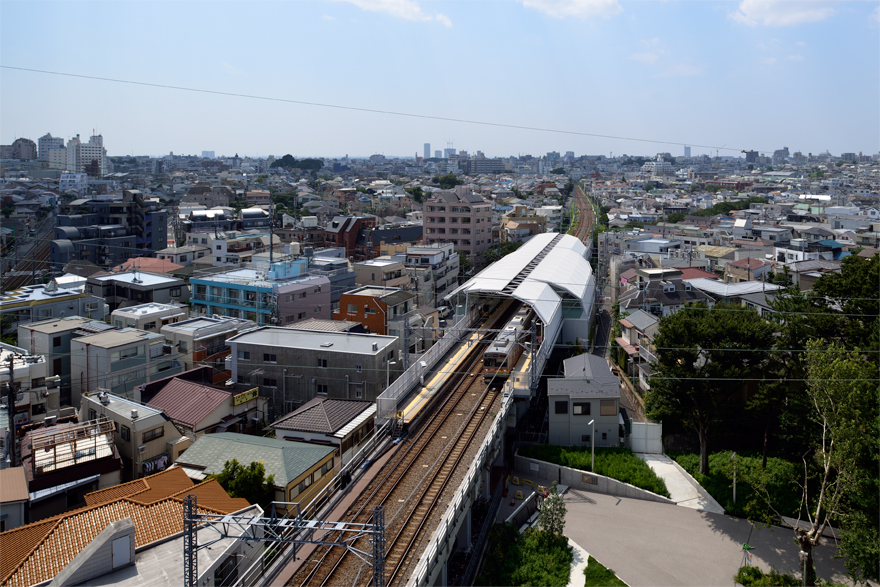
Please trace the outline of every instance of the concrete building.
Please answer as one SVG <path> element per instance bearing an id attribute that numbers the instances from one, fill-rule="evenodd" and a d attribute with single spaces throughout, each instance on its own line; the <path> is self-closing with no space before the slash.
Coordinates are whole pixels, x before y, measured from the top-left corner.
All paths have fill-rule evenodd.
<path id="1" fill-rule="evenodd" d="M 439 306 L 441 298 L 458 285 L 459 263 L 459 255 L 455 252 L 453 243 L 437 243 L 432 245 L 419 245 L 406 247 L 404 252 L 395 254 L 391 258 L 402 260 L 405 264 L 405 268 L 412 281 L 412 290 L 418 296 L 417 303 L 423 306 Z"/>
<path id="2" fill-rule="evenodd" d="M 50 150 L 64 148 L 64 139 L 60 137 L 53 137 L 50 132 L 38 139 L 38 157 L 40 161 L 49 161 L 49 154 Z"/>
<path id="3" fill-rule="evenodd" d="M 102 320 L 105 315 L 105 303 L 102 297 L 84 293 L 84 279 L 72 284 L 59 284 L 53 280 L 48 284 L 26 286 L 0 296 L 0 314 L 10 322 L 5 327 L 14 331 L 19 325 L 42 320 L 72 316 L 81 316 L 96 320 Z"/>
<path id="4" fill-rule="evenodd" d="M 179 247 L 169 247 L 156 252 L 156 258 L 163 260 L 168 260 L 175 264 L 186 267 L 191 266 L 196 259 L 200 259 L 206 256 L 212 256 L 212 251 L 208 246 L 200 245 L 187 245 Z"/>
<path id="5" fill-rule="evenodd" d="M 384 335 L 399 336 L 401 329 L 399 325 L 395 326 L 393 322 L 398 322 L 416 308 L 416 294 L 396 288 L 372 286 L 364 286 L 341 295 L 339 311 L 333 314 L 333 320 L 346 320 L 359 322 L 364 325 L 368 332 Z"/>
<path id="6" fill-rule="evenodd" d="M 87 393 L 82 396 L 79 417 L 81 421 L 109 420 L 115 424 L 114 443 L 122 459 L 122 477 L 124 482 L 150 475 L 170 467 L 181 453 L 189 447 L 190 440 L 179 432 L 170 419 L 162 411 L 116 396 L 105 393 Z"/>
<path id="7" fill-rule="evenodd" d="M 199 365 L 210 364 L 215 367 L 217 378 L 216 382 L 225 381 L 229 374 L 226 370 L 225 358 L 229 353 L 229 348 L 226 344 L 226 340 L 244 331 L 255 327 L 254 322 L 243 319 L 216 315 L 193 318 L 166 325 L 161 328 L 161 333 L 165 338 L 167 343 L 175 346 L 186 371 Z"/>
<path id="8" fill-rule="evenodd" d="M 515 205 L 512 210 L 503 215 L 501 221 L 500 237 L 502 242 L 521 242 L 537 234 L 541 234 L 547 231 L 548 216 L 542 215 L 538 215 L 530 207 L 523 205 Z"/>
<path id="9" fill-rule="evenodd" d="M 301 330 L 292 328 L 262 327 L 238 335 L 226 341 L 231 351 L 229 359 L 232 379 L 241 391 L 259 386 L 260 395 L 271 398 L 270 412 L 274 418 L 291 411 L 318 396 L 342 399 L 361 399 L 373 401 L 402 369 L 401 361 L 396 360 L 397 341 L 396 337 L 371 334 Z"/>
<path id="10" fill-rule="evenodd" d="M 24 349 L 0 342 L 0 389 L 4 390 L 2 401 L 2 410 L 8 413 L 6 387 L 11 381 L 18 384 L 19 391 L 14 400 L 13 428 L 33 422 L 39 422 L 48 417 L 58 417 L 60 410 L 59 387 L 60 378 L 55 377 L 47 378 L 47 367 L 45 357 L 41 355 L 31 355 Z M 12 364 L 10 373 L 10 357 Z"/>
<path id="11" fill-rule="evenodd" d="M 443 190 L 434 192 L 424 205 L 423 244 L 433 244 L 443 242 L 451 242 L 457 251 L 467 256 L 476 267 L 482 264 L 481 255 L 492 245 L 492 204 L 484 199 L 480 194 L 474 192 L 470 186 L 456 186 L 456 190 Z"/>
<path id="12" fill-rule="evenodd" d="M 18 343 L 32 355 L 43 355 L 46 361 L 46 378 L 59 376 L 59 402 L 61 406 L 72 406 L 71 391 L 72 387 L 71 374 L 71 341 L 76 338 L 115 329 L 111 325 L 79 316 L 68 316 L 63 318 L 51 319 L 29 323 L 18 327 Z"/>
<path id="13" fill-rule="evenodd" d="M 132 328 L 149 332 L 160 332 L 165 325 L 174 324 L 187 317 L 187 311 L 184 305 L 172 304 L 164 304 L 154 302 L 114 310 L 111 315 L 111 323 L 118 328 Z"/>
<path id="14" fill-rule="evenodd" d="M 758 259 L 746 257 L 734 262 L 726 263 L 724 271 L 724 280 L 728 283 L 738 283 L 744 281 L 762 281 L 774 264 Z"/>
<path id="15" fill-rule="evenodd" d="M 182 371 L 182 365 L 176 350 L 166 343 L 163 335 L 127 328 L 76 338 L 71 341 L 72 405 L 78 406 L 83 393 L 105 389 L 115 395 L 132 399 L 138 403 L 141 399 L 135 388 L 140 384 L 170 376 Z"/>
<path id="16" fill-rule="evenodd" d="M 698 302 L 705 302 L 711 307 L 716 303 L 712 297 L 701 291 L 682 279 L 682 271 L 677 269 L 640 269 L 636 269 L 636 287 L 620 295 L 619 300 L 620 311 L 634 312 L 636 310 L 643 310 L 659 317 L 669 315 L 677 311 L 686 305 Z"/>
<path id="17" fill-rule="evenodd" d="M 353 260 L 361 260 L 364 255 L 357 255 L 357 245 L 358 239 L 362 232 L 366 230 L 376 228 L 376 217 L 352 216 L 336 216 L 325 226 L 325 247 L 344 247 L 346 258 Z"/>
<path id="18" fill-rule="evenodd" d="M 29 499 L 28 486 L 23 467 L 0 468 L 0 533 L 25 525 Z"/>
<path id="19" fill-rule="evenodd" d="M 0 158 L 8 159 L 27 160 L 36 160 L 38 156 L 37 147 L 33 140 L 22 138 L 18 138 L 10 145 L 6 145 L 0 146 Z"/>
<path id="20" fill-rule="evenodd" d="M 346 258 L 331 257 L 318 255 L 310 258 L 308 271 L 309 275 L 325 277 L 330 281 L 330 292 L 331 312 L 337 312 L 339 305 L 339 301 L 343 293 L 347 292 L 355 288 L 356 276 L 350 262 Z"/>
<path id="21" fill-rule="evenodd" d="M 207 208 L 222 207 L 228 207 L 235 195 L 232 189 L 227 186 L 197 184 L 187 190 L 187 192 L 181 199 L 181 203 L 193 203 L 203 205 Z"/>
<path id="22" fill-rule="evenodd" d="M 824 260 L 829 261 L 833 260 L 833 249 L 829 246 L 801 239 L 792 239 L 788 241 L 777 242 L 774 251 L 774 259 L 778 262 L 784 264 L 789 264 L 801 261 L 812 260 Z"/>
<path id="23" fill-rule="evenodd" d="M 564 210 L 562 206 L 556 205 L 547 205 L 538 207 L 535 211 L 537 215 L 545 216 L 547 218 L 546 223 L 546 231 L 553 232 L 557 232 L 562 224 L 564 215 Z"/>
<path id="24" fill-rule="evenodd" d="M 399 261 L 386 257 L 352 263 L 355 274 L 355 281 L 357 286 L 373 285 L 396 288 L 409 289 L 411 282 L 410 276 L 405 270 L 404 264 Z"/>
<path id="25" fill-rule="evenodd" d="M 549 426 L 549 444 L 568 446 L 590 446 L 605 447 L 621 445 L 623 435 L 619 410 L 620 384 L 617 376 L 613 375 L 604 358 L 587 353 L 564 361 L 566 378 L 548 378 Z"/>
<path id="26" fill-rule="evenodd" d="M 178 278 L 136 271 L 129 272 L 94 276 L 87 278 L 86 291 L 91 294 L 102 296 L 112 312 L 121 307 L 125 308 L 134 304 L 156 303 L 166 305 L 176 302 L 185 303 L 190 299 L 189 289 L 184 281 Z"/>

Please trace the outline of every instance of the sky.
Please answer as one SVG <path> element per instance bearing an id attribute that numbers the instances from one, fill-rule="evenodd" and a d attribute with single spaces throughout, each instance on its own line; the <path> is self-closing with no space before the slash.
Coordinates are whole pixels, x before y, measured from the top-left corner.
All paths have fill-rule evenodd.
<path id="1" fill-rule="evenodd" d="M 109 155 L 199 154 L 206 150 L 229 156 L 396 156 L 421 155 L 426 141 L 435 150 L 451 146 L 490 157 L 572 151 L 577 155 L 682 155 L 684 144 L 693 145 L 692 154 L 737 155 L 744 149 L 769 153 L 784 146 L 803 153 L 880 152 L 880 2 L 836 0 L 517 0 L 414 0 L 102 2 L 0 0 L 0 144 L 50 134 L 64 138 L 101 132 Z M 200 90 L 193 91 L 115 82 L 106 79 Z"/>

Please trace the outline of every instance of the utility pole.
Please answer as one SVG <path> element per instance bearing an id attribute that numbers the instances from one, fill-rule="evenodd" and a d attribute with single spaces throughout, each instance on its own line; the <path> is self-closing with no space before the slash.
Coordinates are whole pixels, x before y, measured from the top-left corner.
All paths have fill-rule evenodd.
<path id="1" fill-rule="evenodd" d="M 269 246 L 270 248 L 269 255 L 270 271 L 273 261 L 273 254 L 274 246 L 273 237 L 274 231 L 273 233 L 275 219 L 274 216 L 274 203 L 270 200 L 270 222 L 269 226 L 270 234 L 270 238 Z"/>
<path id="2" fill-rule="evenodd" d="M 7 383 L 7 398 L 8 418 L 12 441 L 9 448 L 10 460 L 10 467 L 16 467 L 16 452 L 15 425 L 14 421 L 15 411 L 15 403 L 18 392 L 19 385 L 14 381 L 14 353 L 10 353 L 8 356 L 9 379 Z"/>

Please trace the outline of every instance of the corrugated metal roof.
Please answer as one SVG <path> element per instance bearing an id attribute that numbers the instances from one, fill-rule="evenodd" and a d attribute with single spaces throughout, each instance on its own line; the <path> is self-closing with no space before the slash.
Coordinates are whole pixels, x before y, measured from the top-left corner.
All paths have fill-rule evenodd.
<path id="1" fill-rule="evenodd" d="M 180 379 L 174 378 L 146 405 L 162 411 L 174 422 L 188 427 L 194 428 L 215 409 L 224 402 L 229 402 L 232 396 L 230 392 L 216 388 Z"/>
<path id="2" fill-rule="evenodd" d="M 362 413 L 375 405 L 373 402 L 367 401 L 334 399 L 317 397 L 311 400 L 293 412 L 281 418 L 268 427 L 272 429 L 334 434 Z"/>
<path id="3" fill-rule="evenodd" d="M 0 503 L 6 503 L 22 501 L 27 501 L 29 497 L 28 486 L 23 467 L 11 467 L 13 468 L 0 469 Z"/>

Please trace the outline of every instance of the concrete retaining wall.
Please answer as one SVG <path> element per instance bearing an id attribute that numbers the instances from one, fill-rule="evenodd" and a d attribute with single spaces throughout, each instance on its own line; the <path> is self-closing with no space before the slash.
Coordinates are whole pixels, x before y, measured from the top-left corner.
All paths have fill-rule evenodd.
<path id="1" fill-rule="evenodd" d="M 603 476 L 533 459 L 522 457 L 516 454 L 514 467 L 518 475 L 527 479 L 531 475 L 538 478 L 556 480 L 559 484 L 580 490 L 675 505 L 673 501 L 649 491 Z"/>

